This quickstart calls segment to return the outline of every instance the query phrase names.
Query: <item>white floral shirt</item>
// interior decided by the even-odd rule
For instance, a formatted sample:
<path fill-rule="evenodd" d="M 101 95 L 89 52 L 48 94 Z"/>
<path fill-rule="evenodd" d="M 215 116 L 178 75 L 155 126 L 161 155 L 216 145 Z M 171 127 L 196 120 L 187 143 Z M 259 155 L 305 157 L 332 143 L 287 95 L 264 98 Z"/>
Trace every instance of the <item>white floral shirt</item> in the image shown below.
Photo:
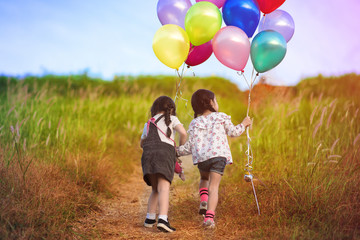
<path fill-rule="evenodd" d="M 231 117 L 224 113 L 214 112 L 206 116 L 200 116 L 196 118 L 190 123 L 188 131 L 189 139 L 184 145 L 178 147 L 178 152 L 180 156 L 192 154 L 193 164 L 197 164 L 199 163 L 215 157 L 225 157 L 227 160 L 227 164 L 232 164 L 232 157 L 228 141 L 227 136 L 233 137 L 240 136 L 245 131 L 245 127 L 241 124 L 235 126 L 231 121 Z"/>

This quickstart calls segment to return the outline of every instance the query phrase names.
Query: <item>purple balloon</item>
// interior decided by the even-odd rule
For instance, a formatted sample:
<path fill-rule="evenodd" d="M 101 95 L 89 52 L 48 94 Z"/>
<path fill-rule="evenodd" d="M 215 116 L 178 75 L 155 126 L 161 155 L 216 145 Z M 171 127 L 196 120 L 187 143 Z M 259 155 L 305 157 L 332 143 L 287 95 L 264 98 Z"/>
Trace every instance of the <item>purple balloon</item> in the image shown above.
<path fill-rule="evenodd" d="M 290 14 L 285 11 L 279 9 L 263 16 L 260 22 L 258 31 L 260 32 L 266 30 L 273 30 L 278 32 L 285 38 L 286 42 L 290 42 L 289 41 L 292 37 L 294 33 L 295 24 Z"/>
<path fill-rule="evenodd" d="M 211 41 L 210 41 L 198 46 L 193 46 L 191 43 L 190 49 L 187 60 L 184 62 L 189 66 L 195 66 L 200 64 L 204 62 L 213 54 L 212 45 Z"/>
<path fill-rule="evenodd" d="M 185 29 L 184 25 L 185 19 L 186 14 L 188 10 L 192 5 L 190 1 L 191 0 L 159 0 L 157 6 L 157 14 L 160 21 L 162 25 L 170 24 L 174 24 L 179 26 Z"/>

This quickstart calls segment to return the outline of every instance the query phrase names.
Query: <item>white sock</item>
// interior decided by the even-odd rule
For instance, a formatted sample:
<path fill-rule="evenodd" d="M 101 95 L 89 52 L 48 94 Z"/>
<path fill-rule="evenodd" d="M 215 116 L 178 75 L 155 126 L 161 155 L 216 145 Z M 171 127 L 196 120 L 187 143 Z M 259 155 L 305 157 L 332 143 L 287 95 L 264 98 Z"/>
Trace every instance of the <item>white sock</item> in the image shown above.
<path fill-rule="evenodd" d="M 161 219 L 167 222 L 168 222 L 168 216 L 166 215 L 160 215 L 159 214 L 158 219 Z"/>
<path fill-rule="evenodd" d="M 147 213 L 146 218 L 151 220 L 155 220 L 156 218 L 156 213 Z"/>

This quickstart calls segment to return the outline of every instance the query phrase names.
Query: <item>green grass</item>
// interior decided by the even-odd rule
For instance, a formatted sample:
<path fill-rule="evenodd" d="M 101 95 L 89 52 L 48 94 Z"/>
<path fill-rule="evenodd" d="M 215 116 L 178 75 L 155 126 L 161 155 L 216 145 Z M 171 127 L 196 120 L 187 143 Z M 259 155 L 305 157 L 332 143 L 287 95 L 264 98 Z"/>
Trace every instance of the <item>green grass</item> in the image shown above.
<path fill-rule="evenodd" d="M 359 75 L 347 75 L 342 77 L 325 79 L 321 77 L 305 80 L 296 87 L 297 93 L 293 99 L 285 99 L 281 102 L 265 104 L 252 114 L 262 123 L 255 126 L 251 132 L 254 155 L 254 175 L 263 181 L 266 186 L 258 184 L 258 196 L 263 215 L 259 222 L 261 226 L 270 224 L 275 220 L 280 227 L 279 231 L 286 228 L 285 238 L 306 239 L 351 239 L 359 237 L 360 209 L 359 205 L 360 195 L 358 188 L 360 176 L 359 166 L 360 152 L 360 118 L 359 114 L 360 102 L 358 95 L 352 93 L 360 91 Z M 243 180 L 243 169 L 246 161 L 244 154 L 245 140 L 236 139 L 232 143 L 233 155 L 238 156 L 244 156 L 240 161 L 232 166 L 226 179 L 226 186 L 236 185 Z M 255 238 L 269 237 L 276 238 L 276 233 L 270 231 L 265 235 L 254 233 Z M 232 208 L 240 210 L 232 214 L 251 214 L 250 210 L 242 208 Z M 239 205 L 247 198 L 243 195 L 235 205 Z M 237 146 L 243 144 L 243 148 L 240 152 Z M 256 210 L 254 199 L 251 207 Z M 241 186 L 250 189 L 250 185 Z"/>
<path fill-rule="evenodd" d="M 234 223 L 227 226 L 227 230 L 236 231 L 235 227 L 248 229 L 250 238 L 289 239 L 348 239 L 359 238 L 360 206 L 360 195 L 358 189 L 360 174 L 360 112 L 360 76 L 352 74 L 339 77 L 326 78 L 322 76 L 306 79 L 293 88 L 288 88 L 286 97 L 271 91 L 256 95 L 263 86 L 256 86 L 251 96 L 257 101 L 252 103 L 250 113 L 255 123 L 250 133 L 254 157 L 253 172 L 264 184 L 256 183 L 262 216 L 256 217 L 257 212 L 250 185 L 243 181 L 245 163 L 246 135 L 230 140 L 234 164 L 227 168 L 220 190 L 218 214 Z M 124 181 L 139 163 L 140 157 L 139 139 L 144 125 L 149 116 L 149 110 L 154 99 L 161 95 L 175 96 L 177 76 L 120 76 L 109 82 L 90 78 L 86 75 L 72 76 L 51 76 L 29 77 L 22 79 L 0 77 L 0 187 L 3 191 L 2 200 L 17 186 L 19 198 L 23 184 L 31 183 L 35 169 L 41 165 L 59 168 L 60 173 L 56 170 L 57 176 L 63 174 L 65 179 L 93 194 L 105 194 L 111 198 L 114 181 Z M 177 104 L 177 115 L 186 128 L 192 119 L 193 113 L 190 102 L 191 94 L 200 87 L 215 91 L 221 111 L 231 115 L 234 123 L 240 123 L 245 116 L 247 104 L 247 93 L 240 91 L 233 83 L 218 77 L 199 78 L 195 77 L 184 77 L 181 87 L 182 97 Z M 63 217 L 58 220 L 67 226 L 71 220 L 82 214 L 84 210 L 77 205 L 76 199 L 58 208 Z M 10 233 L 14 231 L 10 213 L 4 211 L 0 216 L 0 223 Z M 87 193 L 80 199 L 91 206 L 97 201 L 85 197 Z M 35 222 L 19 228 L 37 228 Z M 184 204 L 192 200 L 185 197 Z M 32 236 L 47 236 L 41 233 Z M 65 187 L 62 191 L 72 192 Z M 44 229 L 55 227 L 45 225 Z M 16 221 L 22 221 L 19 215 Z"/>

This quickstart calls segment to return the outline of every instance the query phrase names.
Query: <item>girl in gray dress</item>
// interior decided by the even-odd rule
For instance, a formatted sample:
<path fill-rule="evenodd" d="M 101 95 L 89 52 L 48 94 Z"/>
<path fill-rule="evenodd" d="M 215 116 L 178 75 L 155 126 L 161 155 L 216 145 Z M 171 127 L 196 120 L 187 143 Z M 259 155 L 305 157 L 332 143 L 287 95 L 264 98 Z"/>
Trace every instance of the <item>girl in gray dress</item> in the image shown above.
<path fill-rule="evenodd" d="M 151 119 L 145 125 L 140 144 L 143 149 L 141 161 L 143 173 L 143 179 L 152 189 L 148 202 L 147 215 L 144 224 L 145 227 L 152 227 L 156 222 L 156 208 L 159 204 L 159 212 L 157 228 L 164 232 L 172 232 L 176 229 L 171 227 L 168 220 L 169 197 L 170 187 L 174 174 L 176 159 L 175 147 L 176 145 L 174 140 L 175 131 L 179 133 L 180 137 L 179 141 L 180 145 L 185 143 L 187 136 L 186 131 L 176 116 L 176 109 L 174 101 L 170 97 L 162 96 L 155 100 L 151 108 Z"/>

